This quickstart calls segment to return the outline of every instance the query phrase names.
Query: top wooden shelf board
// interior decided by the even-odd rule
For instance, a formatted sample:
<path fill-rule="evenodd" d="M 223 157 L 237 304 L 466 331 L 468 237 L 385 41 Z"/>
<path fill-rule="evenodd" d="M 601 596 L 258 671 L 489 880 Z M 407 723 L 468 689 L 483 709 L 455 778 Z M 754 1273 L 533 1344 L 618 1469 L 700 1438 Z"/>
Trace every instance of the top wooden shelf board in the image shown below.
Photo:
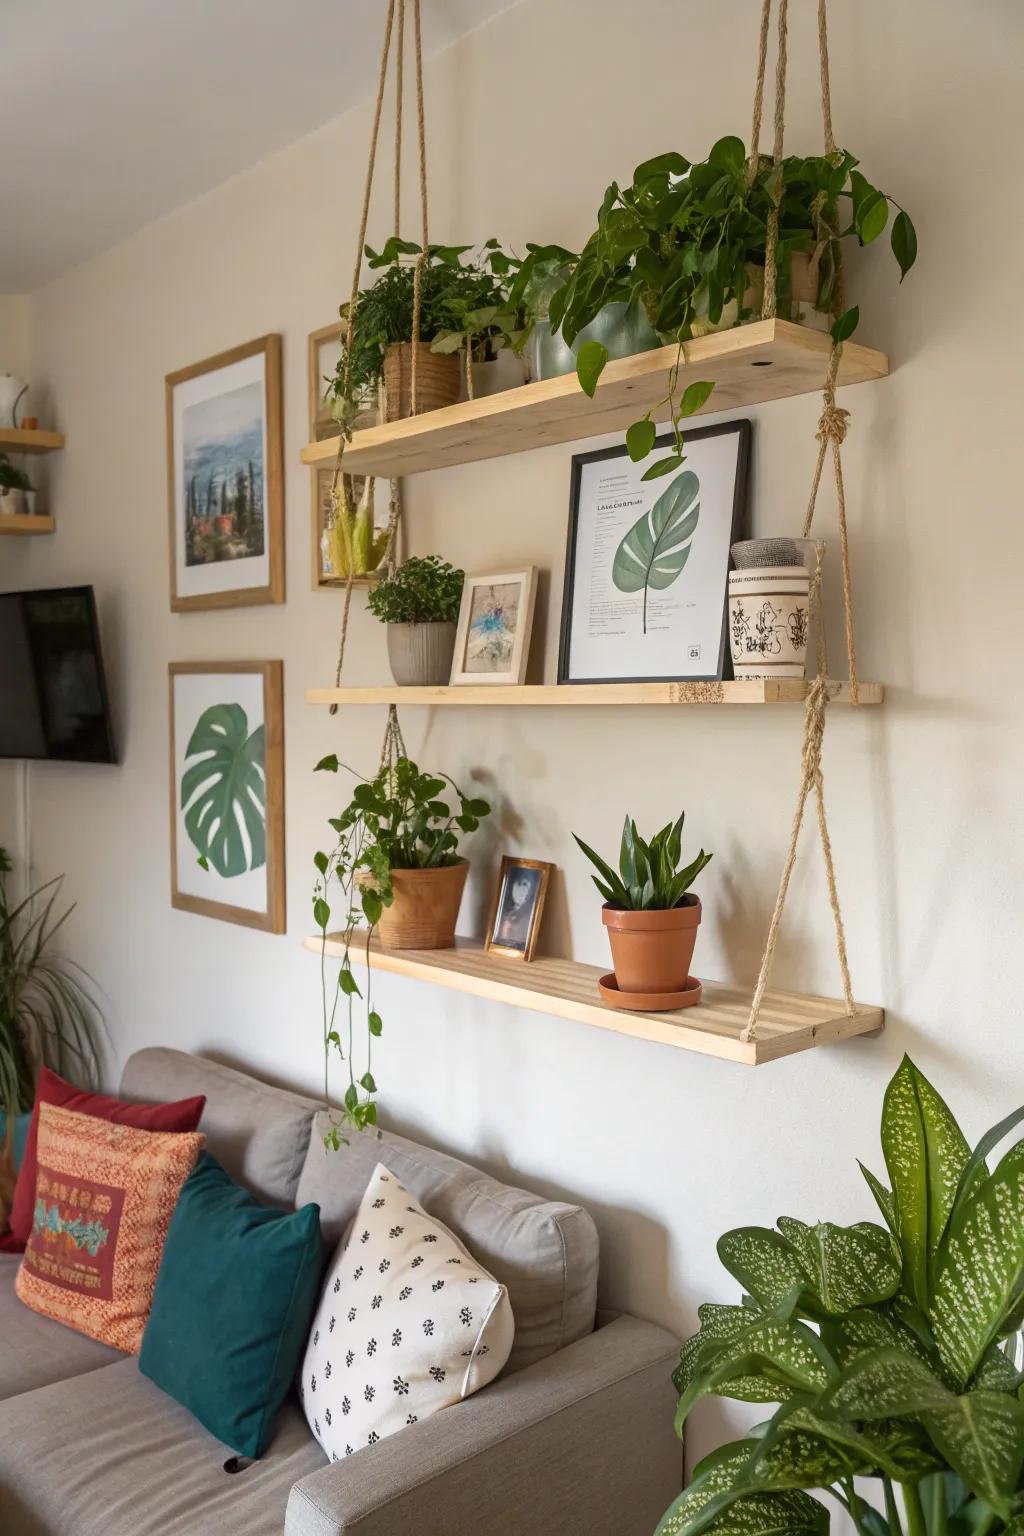
<path fill-rule="evenodd" d="M 651 408 L 655 419 L 665 419 L 669 372 L 677 359 L 674 345 L 608 363 L 592 400 L 583 393 L 574 374 L 537 382 L 355 433 L 344 454 L 345 467 L 353 473 L 394 477 L 501 456 L 621 430 Z M 679 396 L 689 383 L 702 378 L 716 383 L 705 413 L 720 412 L 820 390 L 824 383 L 831 347 L 829 335 L 778 319 L 759 321 L 685 343 L 677 385 Z M 839 386 L 877 379 L 889 373 L 888 357 L 872 349 L 848 341 L 844 346 L 838 377 Z M 307 444 L 301 458 L 309 465 L 330 465 L 337 459 L 338 438 Z"/>
<path fill-rule="evenodd" d="M 0 428 L 0 451 L 12 454 L 27 454 L 36 455 L 62 450 L 65 446 L 65 439 L 63 435 L 53 431 Z"/>

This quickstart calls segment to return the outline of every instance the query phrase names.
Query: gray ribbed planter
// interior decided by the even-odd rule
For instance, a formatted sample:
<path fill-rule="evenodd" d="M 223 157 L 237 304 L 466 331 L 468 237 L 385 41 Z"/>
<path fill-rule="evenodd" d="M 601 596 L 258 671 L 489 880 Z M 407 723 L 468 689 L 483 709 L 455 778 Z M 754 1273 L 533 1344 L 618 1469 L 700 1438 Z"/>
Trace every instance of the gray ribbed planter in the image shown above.
<path fill-rule="evenodd" d="M 391 623 L 386 625 L 389 661 L 394 681 L 399 686 L 447 685 L 450 679 L 456 636 L 456 624 L 452 622 L 428 622 L 415 624 Z"/>

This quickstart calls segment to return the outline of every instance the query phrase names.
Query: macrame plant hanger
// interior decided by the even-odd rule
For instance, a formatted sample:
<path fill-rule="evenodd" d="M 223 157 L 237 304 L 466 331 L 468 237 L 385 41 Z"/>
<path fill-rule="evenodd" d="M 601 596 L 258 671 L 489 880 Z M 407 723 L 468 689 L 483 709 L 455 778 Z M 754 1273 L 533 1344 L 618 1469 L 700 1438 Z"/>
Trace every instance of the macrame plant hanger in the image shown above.
<path fill-rule="evenodd" d="M 808 796 L 813 788 L 847 1015 L 856 1015 L 826 812 L 821 757 L 829 695 L 828 664 L 821 591 L 824 545 L 817 541 L 815 566 L 809 593 L 810 618 L 815 641 L 817 672 L 806 699 L 805 725 L 801 756 L 801 780 L 788 846 L 748 1020 L 740 1036 L 745 1043 L 756 1039 L 759 1017 L 773 961 Z M 803 537 L 809 539 L 826 457 L 831 453 L 837 496 L 842 579 L 851 704 L 858 705 L 857 665 L 841 449 L 850 413 L 836 406 L 835 391 L 843 344 L 833 342 L 823 390 L 823 404 L 816 433 L 818 450 L 803 527 Z M 763 0 L 748 175 L 751 184 L 760 169 L 759 145 L 772 1 Z M 771 163 L 778 167 L 782 158 L 786 84 L 788 0 L 779 0 L 774 135 Z M 826 0 L 818 0 L 818 33 L 824 148 L 827 156 L 836 155 L 831 116 Z M 777 310 L 778 181 L 767 223 L 762 318 L 773 318 Z M 814 210 L 820 237 L 811 262 L 815 270 L 826 243 L 837 233 L 825 223 L 823 194 Z M 836 273 L 832 309 L 833 320 L 843 312 L 841 254 L 837 240 L 833 246 Z"/>
<path fill-rule="evenodd" d="M 351 374 L 351 354 L 363 256 L 392 46 L 395 42 L 395 102 L 393 224 L 396 237 L 401 235 L 401 174 L 404 98 L 404 69 L 406 0 L 389 0 L 387 9 L 350 300 L 347 308 L 343 390 L 347 397 Z M 411 415 L 418 414 L 417 359 L 421 317 L 423 272 L 429 248 L 425 121 L 420 0 L 407 0 L 412 12 L 421 218 L 421 252 L 415 257 L 410 376 Z M 395 574 L 401 513 L 401 482 L 395 477 L 390 482 L 389 513 L 384 563 L 387 576 Z M 396 704 L 390 704 L 379 765 L 392 772 L 398 759 L 406 755 Z M 341 432 L 332 489 L 335 499 L 341 494 L 349 518 L 353 512 L 351 480 L 342 467 L 348 432 Z M 340 687 L 345 652 L 354 576 L 351 560 L 344 593 L 335 684 Z M 331 705 L 331 714 L 337 713 L 337 704 Z"/>

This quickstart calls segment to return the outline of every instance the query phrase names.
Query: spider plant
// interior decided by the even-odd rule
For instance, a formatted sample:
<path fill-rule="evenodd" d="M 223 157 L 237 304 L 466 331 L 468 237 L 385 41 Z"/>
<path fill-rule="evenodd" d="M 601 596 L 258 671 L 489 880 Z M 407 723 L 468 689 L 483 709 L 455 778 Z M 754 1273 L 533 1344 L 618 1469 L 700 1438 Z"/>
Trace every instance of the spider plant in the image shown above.
<path fill-rule="evenodd" d="M 10 1130 L 14 1117 L 32 1107 L 37 1069 L 44 1064 L 88 1087 L 95 1081 L 97 1066 L 96 1039 L 100 1025 L 100 1013 L 84 972 L 76 964 L 51 952 L 52 943 L 74 907 L 56 911 L 64 876 L 49 880 L 15 904 L 7 891 L 12 865 L 6 850 L 0 847 L 0 1105 Z"/>

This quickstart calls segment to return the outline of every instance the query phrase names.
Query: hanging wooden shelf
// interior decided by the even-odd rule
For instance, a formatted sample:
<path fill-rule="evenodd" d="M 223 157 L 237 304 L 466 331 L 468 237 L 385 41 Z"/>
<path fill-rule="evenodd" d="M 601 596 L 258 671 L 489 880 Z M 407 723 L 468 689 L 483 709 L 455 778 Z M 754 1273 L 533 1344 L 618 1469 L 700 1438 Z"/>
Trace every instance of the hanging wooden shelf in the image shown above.
<path fill-rule="evenodd" d="M 65 446 L 65 437 L 59 433 L 51 431 L 8 428 L 0 428 L 0 451 L 15 454 L 24 454 L 37 455 L 63 450 Z"/>
<path fill-rule="evenodd" d="M 311 689 L 306 693 L 307 702 L 316 705 L 341 705 L 417 704 L 427 706 L 477 707 L 666 706 L 724 704 L 760 705 L 794 703 L 805 701 L 810 684 L 799 680 L 744 680 L 720 682 L 712 681 L 546 685 L 483 685 L 406 687 L 397 685 Z M 859 705 L 880 705 L 884 697 L 884 684 L 863 681 L 859 684 Z M 847 706 L 851 701 L 848 682 L 829 683 L 833 702 Z"/>
<path fill-rule="evenodd" d="M 53 517 L 42 515 L 0 515 L 0 535 L 37 535 L 53 533 L 55 525 Z"/>
<path fill-rule="evenodd" d="M 651 408 L 656 419 L 667 419 L 668 376 L 678 354 L 675 344 L 608 363 L 592 400 L 582 391 L 574 374 L 537 382 L 354 433 L 343 459 L 348 472 L 393 477 L 490 458 L 621 430 Z M 823 389 L 832 344 L 828 335 L 790 322 L 776 319 L 759 321 L 685 343 L 677 384 L 678 396 L 692 380 L 712 380 L 716 386 L 708 404 L 713 412 L 720 412 Z M 884 377 L 890 369 L 886 355 L 850 341 L 844 345 L 838 380 L 840 386 Z M 302 451 L 302 461 L 311 466 L 336 462 L 338 437 L 310 443 Z"/>
<path fill-rule="evenodd" d="M 459 938 L 453 950 L 386 950 L 374 941 L 369 952 L 371 969 L 410 977 L 459 992 L 748 1065 L 756 1065 L 821 1045 L 880 1030 L 885 1022 L 882 1008 L 861 1006 L 851 1019 L 840 1000 L 773 990 L 765 993 L 755 1041 L 744 1043 L 740 1038 L 749 1014 L 753 989 L 703 981 L 703 1000 L 698 1006 L 676 1012 L 656 1014 L 629 1013 L 603 1006 L 596 987 L 602 968 L 543 956 L 528 963 L 490 956 L 477 941 Z M 340 939 L 328 938 L 327 953 L 336 958 L 344 952 Z M 364 964 L 366 946 L 361 941 L 352 948 L 353 963 Z M 319 954 L 321 942 L 318 936 L 305 939 L 305 947 Z"/>

